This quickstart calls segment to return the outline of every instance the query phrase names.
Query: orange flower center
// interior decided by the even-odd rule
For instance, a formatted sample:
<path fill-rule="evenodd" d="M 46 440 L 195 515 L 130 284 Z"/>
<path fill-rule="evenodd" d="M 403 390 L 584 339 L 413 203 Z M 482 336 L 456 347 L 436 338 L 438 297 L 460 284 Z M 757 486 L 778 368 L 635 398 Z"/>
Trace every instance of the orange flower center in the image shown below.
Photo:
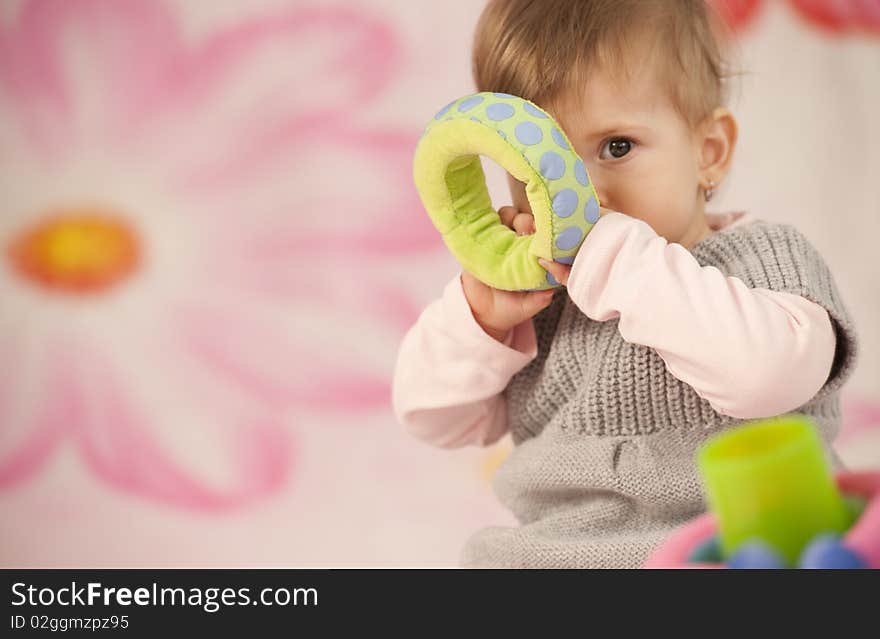
<path fill-rule="evenodd" d="M 105 291 L 133 273 L 138 266 L 140 255 L 138 238 L 134 229 L 121 218 L 106 210 L 93 208 L 67 209 L 51 215 L 35 226 L 24 230 L 10 245 L 8 254 L 15 269 L 26 278 L 53 291 L 85 294 Z"/>

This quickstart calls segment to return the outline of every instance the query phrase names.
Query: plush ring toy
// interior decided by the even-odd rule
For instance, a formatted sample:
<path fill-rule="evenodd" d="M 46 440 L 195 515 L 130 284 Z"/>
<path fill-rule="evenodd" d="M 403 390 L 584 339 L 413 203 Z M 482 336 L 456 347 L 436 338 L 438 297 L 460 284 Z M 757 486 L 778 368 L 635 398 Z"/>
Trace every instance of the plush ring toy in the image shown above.
<path fill-rule="evenodd" d="M 562 130 L 549 114 L 532 103 L 513 95 L 483 92 L 460 98 L 440 110 L 426 128 L 417 146 L 414 161 L 414 180 L 425 208 L 449 249 L 465 269 L 486 284 L 503 290 L 542 290 L 560 285 L 536 260 L 540 257 L 571 265 L 586 235 L 599 218 L 599 200 L 584 164 Z M 536 233 L 520 236 L 503 224 L 490 199 L 479 155 L 490 158 L 526 186 L 526 193 L 534 216 Z"/>

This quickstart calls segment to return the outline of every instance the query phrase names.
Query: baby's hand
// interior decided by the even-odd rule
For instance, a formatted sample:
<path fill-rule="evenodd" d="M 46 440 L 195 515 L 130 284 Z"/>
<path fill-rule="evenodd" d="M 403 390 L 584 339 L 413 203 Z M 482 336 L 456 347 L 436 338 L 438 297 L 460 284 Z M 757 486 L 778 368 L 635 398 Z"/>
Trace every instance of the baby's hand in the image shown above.
<path fill-rule="evenodd" d="M 559 263 L 554 261 L 550 261 L 543 258 L 538 259 L 539 264 L 547 270 L 562 285 L 566 286 L 571 272 L 572 266 Z"/>
<path fill-rule="evenodd" d="M 552 301 L 554 289 L 539 291 L 505 291 L 488 286 L 464 270 L 461 275 L 463 290 L 475 320 L 486 333 L 498 341 L 503 343 L 512 328 L 535 315 Z"/>
<path fill-rule="evenodd" d="M 517 235 L 524 235 L 534 233 L 536 229 L 533 214 L 520 211 L 512 206 L 507 206 L 499 209 L 498 213 L 503 223 L 517 233 Z"/>
<path fill-rule="evenodd" d="M 485 332 L 497 340 L 503 342 L 511 329 L 549 305 L 553 297 L 553 290 L 537 291 L 506 291 L 487 286 L 468 273 L 462 272 L 462 281 L 464 292 L 475 319 Z M 534 217 L 529 213 L 520 211 L 511 205 L 498 210 L 501 221 L 519 235 L 535 233 Z"/>
<path fill-rule="evenodd" d="M 522 212 L 511 206 L 501 208 L 498 212 L 501 219 L 504 224 L 514 230 L 519 235 L 532 234 L 536 231 L 533 214 Z M 539 263 L 549 272 L 554 276 L 559 283 L 565 285 L 567 283 L 571 267 L 539 258 Z"/>

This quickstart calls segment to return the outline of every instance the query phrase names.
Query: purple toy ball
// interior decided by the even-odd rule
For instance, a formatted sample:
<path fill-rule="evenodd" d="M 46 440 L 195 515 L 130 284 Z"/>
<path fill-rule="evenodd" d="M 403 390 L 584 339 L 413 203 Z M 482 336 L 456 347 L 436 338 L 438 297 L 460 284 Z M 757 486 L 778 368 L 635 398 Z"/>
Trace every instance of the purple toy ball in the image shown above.
<path fill-rule="evenodd" d="M 864 569 L 868 567 L 866 562 L 854 551 L 846 546 L 837 535 L 828 534 L 816 537 L 806 547 L 801 555 L 798 567 L 808 569 Z"/>
<path fill-rule="evenodd" d="M 781 569 L 786 568 L 785 562 L 779 553 L 766 543 L 761 541 L 756 540 L 742 544 L 730 558 L 726 566 L 731 569 Z"/>

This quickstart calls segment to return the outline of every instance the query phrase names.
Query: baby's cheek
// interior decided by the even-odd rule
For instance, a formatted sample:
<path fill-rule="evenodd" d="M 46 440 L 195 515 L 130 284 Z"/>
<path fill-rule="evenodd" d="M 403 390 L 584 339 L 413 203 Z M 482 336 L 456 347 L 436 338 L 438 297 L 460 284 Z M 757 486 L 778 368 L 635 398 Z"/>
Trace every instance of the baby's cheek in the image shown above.
<path fill-rule="evenodd" d="M 666 191 L 661 188 L 655 188 L 651 183 L 646 183 L 644 189 L 626 191 L 617 193 L 614 199 L 616 206 L 609 203 L 608 207 L 645 222 L 659 235 L 670 241 L 676 241 L 687 227 L 692 214 L 693 204 L 682 197 L 675 187 L 675 183 L 671 182 L 666 185 Z"/>

